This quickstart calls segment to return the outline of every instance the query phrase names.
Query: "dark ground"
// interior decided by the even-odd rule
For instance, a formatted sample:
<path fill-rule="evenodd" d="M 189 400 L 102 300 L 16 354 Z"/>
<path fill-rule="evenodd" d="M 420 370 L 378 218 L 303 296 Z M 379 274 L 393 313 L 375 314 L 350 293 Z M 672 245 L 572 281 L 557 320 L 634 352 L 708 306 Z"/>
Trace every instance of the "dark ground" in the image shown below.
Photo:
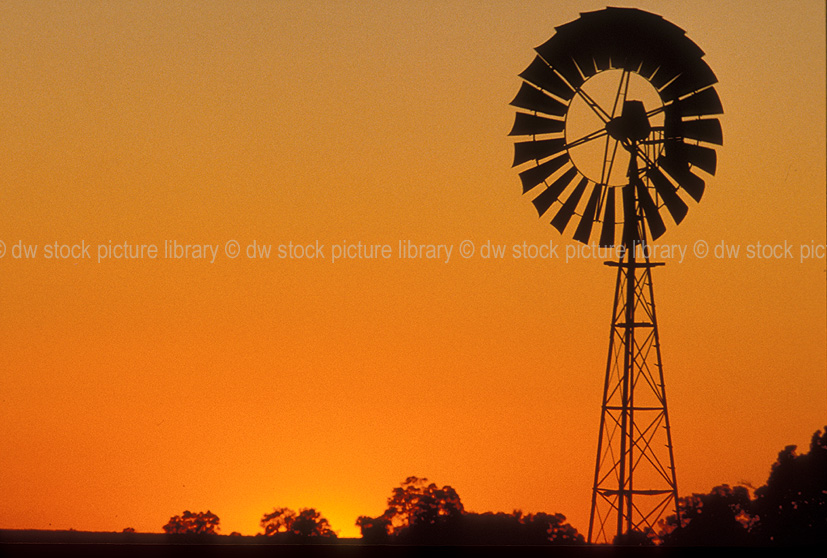
<path fill-rule="evenodd" d="M 308 544 L 282 544 L 261 536 L 237 536 L 215 535 L 200 536 L 172 535 L 153 533 L 109 533 L 70 531 L 0 530 L 0 557 L 37 556 L 81 556 L 89 558 L 118 557 L 146 557 L 153 558 L 198 556 L 213 557 L 237 556 L 250 557 L 368 558 L 433 556 L 442 551 L 449 556 L 485 556 L 566 558 L 570 557 L 683 556 L 697 556 L 708 551 L 702 548 L 643 548 L 600 546 L 455 546 L 449 547 L 366 545 L 359 539 L 324 539 Z M 769 555 L 783 555 L 777 549 Z M 746 549 L 750 555 L 758 549 Z"/>

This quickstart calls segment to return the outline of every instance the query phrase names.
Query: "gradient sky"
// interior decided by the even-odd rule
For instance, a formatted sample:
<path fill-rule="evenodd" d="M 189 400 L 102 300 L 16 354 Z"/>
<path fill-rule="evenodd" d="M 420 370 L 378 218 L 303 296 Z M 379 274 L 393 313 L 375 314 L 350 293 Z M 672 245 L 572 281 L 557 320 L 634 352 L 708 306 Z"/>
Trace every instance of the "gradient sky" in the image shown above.
<path fill-rule="evenodd" d="M 316 507 L 342 536 L 354 536 L 356 516 L 381 514 L 391 489 L 411 474 L 455 487 L 469 511 L 560 512 L 586 534 L 614 278 L 600 262 L 461 259 L 460 241 L 574 245 L 537 216 L 511 165 L 513 98 L 536 48 L 560 25 L 606 4 L 549 0 L 514 2 L 3 2 L 0 8 L 2 186 L 0 204 L 0 426 L 0 528 L 160 531 L 171 515 L 209 509 L 221 517 L 221 532 L 258 533 L 260 517 L 275 507 Z M 825 246 L 825 7 L 819 0 L 756 4 L 750 1 L 637 2 L 686 30 L 720 80 L 717 88 L 725 109 L 718 173 L 680 227 L 669 229 L 659 242 L 692 247 L 697 240 L 741 246 L 739 259 L 687 258 L 656 270 L 655 286 L 680 494 L 708 491 L 718 483 L 763 485 L 778 451 L 790 443 L 805 449 L 813 432 L 827 423 L 827 265 L 824 258 L 799 262 L 800 244 Z M 216 261 L 156 259 L 97 261 L 98 244 L 156 244 L 218 244 Z M 249 259 L 243 251 L 254 240 L 262 244 L 326 244 L 325 260 Z M 391 259 L 330 262 L 332 244 L 357 241 L 392 245 Z M 398 259 L 398 241 L 454 245 L 450 262 Z M 757 242 L 792 246 L 792 260 L 746 259 L 746 247 Z M 45 246 L 91 244 L 91 259 L 46 259 Z M 17 243 L 39 246 L 35 258 L 13 258 Z M 243 255 L 232 261 L 222 253 L 227 240 L 238 240 Z"/>

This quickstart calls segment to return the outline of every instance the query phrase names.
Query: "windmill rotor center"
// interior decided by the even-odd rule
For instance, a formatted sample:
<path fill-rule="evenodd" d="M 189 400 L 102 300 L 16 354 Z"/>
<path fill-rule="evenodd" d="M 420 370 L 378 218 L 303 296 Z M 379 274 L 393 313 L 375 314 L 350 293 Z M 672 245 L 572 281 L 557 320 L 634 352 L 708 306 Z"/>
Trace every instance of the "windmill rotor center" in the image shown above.
<path fill-rule="evenodd" d="M 656 131 L 663 126 L 662 102 L 657 92 L 649 82 L 634 72 L 617 69 L 601 72 L 585 81 L 574 96 L 568 108 L 565 134 L 568 145 L 574 143 L 580 138 L 602 132 L 602 136 L 593 141 L 583 143 L 568 149 L 573 163 L 583 175 L 595 182 L 614 187 L 628 185 L 627 171 L 632 142 L 650 141 L 654 145 Z"/>
<path fill-rule="evenodd" d="M 627 142 L 635 142 L 643 140 L 647 138 L 651 132 L 651 126 L 642 101 L 634 100 L 625 100 L 621 115 L 610 120 L 606 125 L 606 129 L 609 135 L 616 140 L 621 141 L 628 150 L 632 149 Z"/>

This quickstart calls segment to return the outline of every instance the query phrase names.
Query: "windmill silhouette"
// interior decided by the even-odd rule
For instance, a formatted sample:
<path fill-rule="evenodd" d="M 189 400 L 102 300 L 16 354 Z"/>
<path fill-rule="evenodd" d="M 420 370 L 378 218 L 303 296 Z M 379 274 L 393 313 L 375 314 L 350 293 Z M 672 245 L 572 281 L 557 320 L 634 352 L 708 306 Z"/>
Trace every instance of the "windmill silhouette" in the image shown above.
<path fill-rule="evenodd" d="M 540 216 L 552 214 L 551 224 L 562 234 L 575 219 L 574 239 L 587 245 L 594 236 L 595 223 L 600 225 L 599 246 L 617 246 L 619 259 L 604 264 L 618 268 L 601 411 L 588 537 L 590 542 L 612 542 L 616 537 L 635 532 L 651 534 L 664 514 L 677 509 L 677 484 L 652 280 L 652 268 L 665 264 L 651 261 L 648 242 L 663 235 L 667 227 L 663 212 L 677 225 L 686 217 L 690 203 L 699 202 L 705 190 L 705 175 L 714 175 L 718 159 L 713 146 L 723 144 L 720 121 L 713 116 L 724 113 L 714 86 L 718 80 L 703 58 L 704 52 L 685 35 L 685 31 L 654 14 L 635 9 L 609 8 L 587 13 L 560 27 L 548 41 L 536 48 L 536 59 L 519 75 L 524 81 L 512 104 L 519 108 L 510 136 L 531 136 L 528 140 L 515 142 L 514 165 L 527 167 L 519 173 L 524 193 L 540 190 L 532 201 Z"/>

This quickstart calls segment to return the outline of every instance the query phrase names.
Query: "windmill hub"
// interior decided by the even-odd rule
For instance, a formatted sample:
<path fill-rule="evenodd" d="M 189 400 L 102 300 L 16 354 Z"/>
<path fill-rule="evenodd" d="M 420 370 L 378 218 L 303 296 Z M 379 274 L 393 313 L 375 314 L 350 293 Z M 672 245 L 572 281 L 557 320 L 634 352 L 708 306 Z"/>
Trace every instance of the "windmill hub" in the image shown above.
<path fill-rule="evenodd" d="M 635 142 L 643 140 L 648 137 L 651 131 L 651 126 L 646 111 L 642 102 L 637 100 L 627 100 L 624 103 L 621 115 L 609 121 L 606 125 L 606 130 L 611 137 L 626 144 L 629 141 Z"/>

